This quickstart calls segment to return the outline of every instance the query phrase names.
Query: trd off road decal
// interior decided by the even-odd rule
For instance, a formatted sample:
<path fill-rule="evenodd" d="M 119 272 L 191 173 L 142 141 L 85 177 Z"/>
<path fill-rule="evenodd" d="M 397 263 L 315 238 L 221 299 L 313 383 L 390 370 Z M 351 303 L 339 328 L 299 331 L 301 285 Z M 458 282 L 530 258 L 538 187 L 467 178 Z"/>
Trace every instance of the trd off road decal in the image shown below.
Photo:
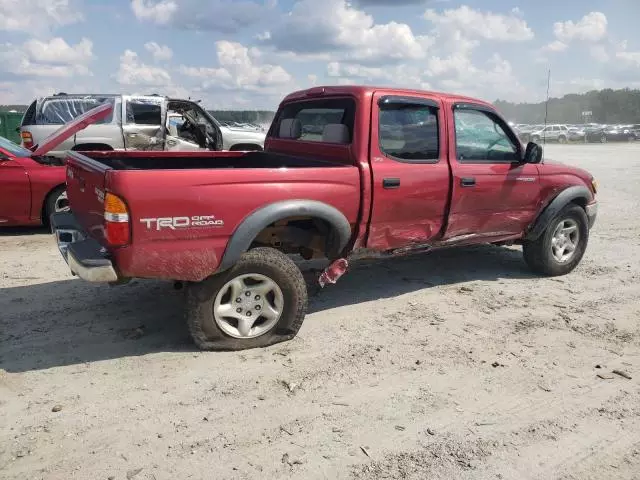
<path fill-rule="evenodd" d="M 174 230 L 187 228 L 220 227 L 224 226 L 224 221 L 216 218 L 212 215 L 205 215 L 203 216 L 193 216 L 189 217 L 185 216 L 175 217 L 149 218 L 144 218 L 140 219 L 140 222 L 145 224 L 147 229 L 159 231 L 163 229 L 169 229 Z"/>

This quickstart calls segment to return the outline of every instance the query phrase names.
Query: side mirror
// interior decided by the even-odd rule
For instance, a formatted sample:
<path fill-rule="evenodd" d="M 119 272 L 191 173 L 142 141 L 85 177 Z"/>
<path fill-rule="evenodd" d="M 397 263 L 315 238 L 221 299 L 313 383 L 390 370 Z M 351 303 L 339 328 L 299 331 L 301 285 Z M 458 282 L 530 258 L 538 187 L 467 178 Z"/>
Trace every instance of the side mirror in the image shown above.
<path fill-rule="evenodd" d="M 533 142 L 529 142 L 526 147 L 523 159 L 523 163 L 527 163 L 536 164 L 540 163 L 542 159 L 543 150 L 541 146 Z"/>

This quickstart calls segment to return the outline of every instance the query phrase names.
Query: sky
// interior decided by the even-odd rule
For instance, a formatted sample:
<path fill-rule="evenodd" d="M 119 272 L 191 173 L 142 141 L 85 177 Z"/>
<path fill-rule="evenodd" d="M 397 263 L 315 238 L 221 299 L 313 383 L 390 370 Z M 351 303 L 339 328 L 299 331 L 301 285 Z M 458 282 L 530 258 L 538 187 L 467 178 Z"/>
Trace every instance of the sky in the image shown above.
<path fill-rule="evenodd" d="M 493 101 L 538 102 L 546 97 L 547 71 L 551 70 L 551 97 L 603 88 L 640 88 L 640 0 L 465 0 L 115 0 L 0 0 L 0 104 L 28 103 L 37 97 L 57 92 L 78 93 L 155 93 L 200 100 L 210 109 L 276 109 L 284 94 L 316 85 L 365 84 L 453 92 Z"/>

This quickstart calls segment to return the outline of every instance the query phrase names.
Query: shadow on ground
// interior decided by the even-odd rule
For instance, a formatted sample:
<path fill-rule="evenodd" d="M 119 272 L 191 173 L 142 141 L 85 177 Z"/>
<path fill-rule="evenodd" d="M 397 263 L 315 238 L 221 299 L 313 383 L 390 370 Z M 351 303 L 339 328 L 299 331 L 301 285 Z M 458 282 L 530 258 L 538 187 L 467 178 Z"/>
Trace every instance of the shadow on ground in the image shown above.
<path fill-rule="evenodd" d="M 22 236 L 29 235 L 37 235 L 47 234 L 51 232 L 47 227 L 43 226 L 32 226 L 30 227 L 4 227 L 0 228 L 0 237 Z"/>
<path fill-rule="evenodd" d="M 0 368 L 12 373 L 160 352 L 195 350 L 184 323 L 183 292 L 174 290 L 171 283 L 135 280 L 129 284 L 117 287 L 88 284 L 79 280 L 72 279 L 42 284 L 0 289 Z M 312 313 L 416 291 L 434 286 L 454 284 L 476 280 L 493 281 L 505 278 L 530 278 L 520 251 L 490 246 L 477 247 L 442 251 L 424 255 L 357 264 L 337 283 L 312 296 L 309 309 Z"/>

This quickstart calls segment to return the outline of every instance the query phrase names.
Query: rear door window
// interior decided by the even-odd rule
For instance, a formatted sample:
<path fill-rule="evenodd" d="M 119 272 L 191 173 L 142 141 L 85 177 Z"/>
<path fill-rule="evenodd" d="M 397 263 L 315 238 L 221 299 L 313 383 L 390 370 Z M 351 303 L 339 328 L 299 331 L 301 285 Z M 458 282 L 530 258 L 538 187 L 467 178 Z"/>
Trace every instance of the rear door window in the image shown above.
<path fill-rule="evenodd" d="M 126 124 L 147 125 L 161 125 L 162 121 L 162 114 L 160 101 L 147 101 L 143 99 L 135 99 L 127 102 L 126 107 Z"/>
<path fill-rule="evenodd" d="M 34 125 L 35 123 L 36 111 L 37 101 L 33 101 L 30 105 L 24 115 L 21 122 L 21 126 Z"/>
<path fill-rule="evenodd" d="M 273 126 L 274 130 L 273 137 L 310 142 L 319 142 L 339 144 L 350 144 L 352 140 L 355 114 L 355 101 L 350 98 L 339 98 L 334 99 L 326 99 L 297 102 L 286 105 L 282 110 L 277 121 Z"/>
<path fill-rule="evenodd" d="M 379 111 L 379 144 L 381 152 L 387 156 L 400 161 L 435 163 L 439 157 L 439 134 L 437 108 L 425 104 L 396 102 L 388 104 L 381 104 Z"/>

